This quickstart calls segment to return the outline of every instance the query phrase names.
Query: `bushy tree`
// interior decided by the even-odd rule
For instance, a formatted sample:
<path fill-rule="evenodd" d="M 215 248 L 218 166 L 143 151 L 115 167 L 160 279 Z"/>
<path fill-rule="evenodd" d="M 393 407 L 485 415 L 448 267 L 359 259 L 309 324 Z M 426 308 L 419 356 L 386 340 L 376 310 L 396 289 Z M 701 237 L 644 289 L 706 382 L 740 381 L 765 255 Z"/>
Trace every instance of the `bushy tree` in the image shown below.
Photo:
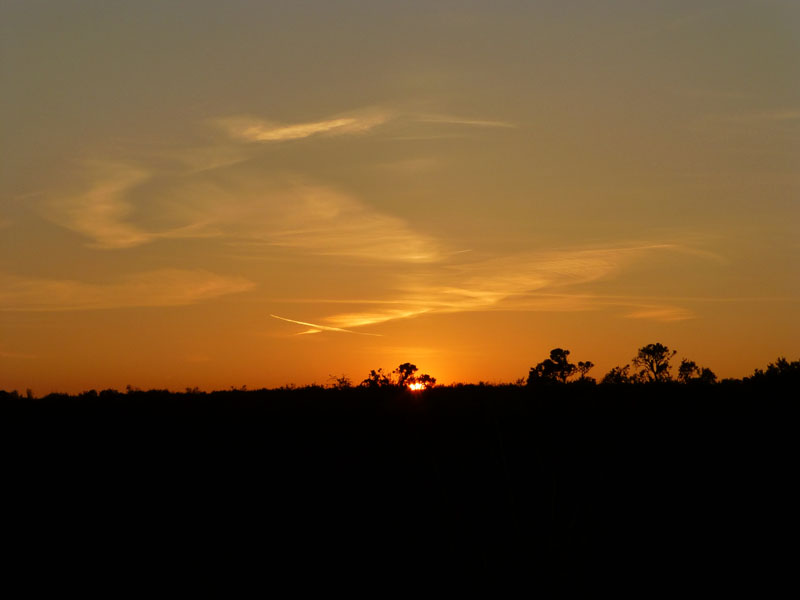
<path fill-rule="evenodd" d="M 684 358 L 681 363 L 678 369 L 678 380 L 683 383 L 687 383 L 691 379 L 699 372 L 699 368 L 695 362 Z"/>
<path fill-rule="evenodd" d="M 790 362 L 784 357 L 779 357 L 775 363 L 770 363 L 765 371 L 761 369 L 755 369 L 754 374 L 746 380 L 760 380 L 788 382 L 792 381 L 796 382 L 800 381 L 800 360 Z"/>
<path fill-rule="evenodd" d="M 569 377 L 579 370 L 577 366 L 569 362 L 568 357 L 571 351 L 558 348 L 550 350 L 550 357 L 539 363 L 530 369 L 527 384 L 534 385 L 538 383 L 565 383 Z"/>
<path fill-rule="evenodd" d="M 671 369 L 670 361 L 677 352 L 659 343 L 649 344 L 639 349 L 637 355 L 633 358 L 632 362 L 639 370 L 638 374 L 643 381 L 656 382 L 662 382 L 671 380 L 670 367 Z"/>
<path fill-rule="evenodd" d="M 717 382 L 717 376 L 712 370 L 708 368 L 702 367 L 699 374 L 695 380 L 700 383 L 712 384 Z"/>
<path fill-rule="evenodd" d="M 683 358 L 678 370 L 678 380 L 684 383 L 715 383 L 717 378 L 715 374 L 709 369 L 704 367 L 700 367 L 693 361 Z"/>
<path fill-rule="evenodd" d="M 383 372 L 382 368 L 375 370 L 371 370 L 367 378 L 362 381 L 360 385 L 361 387 L 374 388 L 383 388 L 392 386 L 394 384 L 390 376 L 384 373 Z"/>
<path fill-rule="evenodd" d="M 421 384 L 426 388 L 433 387 L 436 383 L 436 378 L 431 376 L 428 374 L 422 374 L 415 377 L 412 383 L 416 383 Z"/>
<path fill-rule="evenodd" d="M 400 365 L 392 372 L 395 385 L 400 386 L 406 386 L 411 383 L 413 383 L 414 375 L 418 369 L 416 365 L 407 362 Z"/>

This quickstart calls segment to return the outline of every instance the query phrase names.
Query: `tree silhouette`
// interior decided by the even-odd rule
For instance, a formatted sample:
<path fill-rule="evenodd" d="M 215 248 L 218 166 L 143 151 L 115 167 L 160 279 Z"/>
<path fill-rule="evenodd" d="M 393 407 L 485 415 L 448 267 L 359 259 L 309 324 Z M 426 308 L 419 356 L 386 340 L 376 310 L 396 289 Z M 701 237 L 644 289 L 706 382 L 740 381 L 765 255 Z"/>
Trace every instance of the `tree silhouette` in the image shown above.
<path fill-rule="evenodd" d="M 343 374 L 339 376 L 329 375 L 329 387 L 333 389 L 341 389 L 339 390 L 350 389 L 352 386 L 352 381 L 345 375 Z"/>
<path fill-rule="evenodd" d="M 717 377 L 715 373 L 711 369 L 702 367 L 696 381 L 709 384 L 716 383 Z"/>
<path fill-rule="evenodd" d="M 779 357 L 775 363 L 770 363 L 765 371 L 761 369 L 755 369 L 753 375 L 745 380 L 756 380 L 779 381 L 788 383 L 795 382 L 800 382 L 800 360 L 790 362 L 784 357 Z"/>
<path fill-rule="evenodd" d="M 534 385 L 539 382 L 551 383 L 556 382 L 561 383 L 565 383 L 569 377 L 575 373 L 578 368 L 573 364 L 569 362 L 568 357 L 570 351 L 559 348 L 555 348 L 550 351 L 550 357 L 539 363 L 534 367 L 530 369 L 528 380 L 528 385 Z"/>
<path fill-rule="evenodd" d="M 416 365 L 406 362 L 398 366 L 393 372 L 395 384 L 398 386 L 405 386 L 413 382 L 414 374 L 418 369 Z"/>
<path fill-rule="evenodd" d="M 433 387 L 436 383 L 436 379 L 428 374 L 422 374 L 414 378 L 414 383 L 422 384 L 426 388 Z"/>
<path fill-rule="evenodd" d="M 784 356 L 777 359 L 776 363 L 771 363 L 768 365 L 766 373 L 769 377 L 770 375 L 782 377 L 797 377 L 800 373 L 800 360 L 789 362 Z"/>
<path fill-rule="evenodd" d="M 683 383 L 687 383 L 691 379 L 699 373 L 699 368 L 695 362 L 684 358 L 682 360 L 678 370 L 678 380 Z"/>
<path fill-rule="evenodd" d="M 669 361 L 678 352 L 658 343 L 646 345 L 638 350 L 637 356 L 633 358 L 632 363 L 639 368 L 639 375 L 643 380 L 651 382 L 660 382 L 669 381 L 671 378 Z"/>
<path fill-rule="evenodd" d="M 636 379 L 635 375 L 630 375 L 630 365 L 626 365 L 622 367 L 617 366 L 613 368 L 605 375 L 601 381 L 602 384 L 627 384 L 634 383 Z"/>
<path fill-rule="evenodd" d="M 699 383 L 715 383 L 717 379 L 715 374 L 709 368 L 700 367 L 693 361 L 683 358 L 678 370 L 678 380 L 684 383 L 696 382 Z"/>
<path fill-rule="evenodd" d="M 363 380 L 360 384 L 361 387 L 374 388 L 381 388 L 393 386 L 393 382 L 390 376 L 386 375 L 380 367 L 378 370 L 371 370 L 367 378 Z"/>
<path fill-rule="evenodd" d="M 594 378 L 587 377 L 587 373 L 596 365 L 590 361 L 579 361 L 577 365 L 577 370 L 579 374 L 579 381 L 588 382 L 595 382 Z"/>

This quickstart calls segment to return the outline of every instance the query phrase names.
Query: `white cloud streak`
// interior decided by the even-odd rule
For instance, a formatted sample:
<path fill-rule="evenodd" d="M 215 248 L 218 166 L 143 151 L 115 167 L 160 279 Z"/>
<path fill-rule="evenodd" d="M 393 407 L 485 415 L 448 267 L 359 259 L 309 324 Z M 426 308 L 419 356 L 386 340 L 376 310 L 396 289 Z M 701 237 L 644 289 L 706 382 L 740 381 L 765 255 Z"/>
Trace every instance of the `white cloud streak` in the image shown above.
<path fill-rule="evenodd" d="M 695 315 L 690 311 L 684 308 L 672 306 L 644 306 L 625 315 L 626 318 L 637 319 L 643 319 L 667 322 L 677 321 L 681 321 L 695 318 Z"/>
<path fill-rule="evenodd" d="M 357 111 L 321 120 L 287 124 L 274 122 L 251 116 L 231 116 L 217 119 L 213 122 L 235 140 L 266 143 L 283 142 L 303 139 L 315 136 L 330 136 L 353 135 L 366 133 L 392 121 L 428 124 L 436 124 L 466 127 L 493 128 L 516 128 L 515 123 L 489 119 L 473 118 L 444 114 L 426 114 L 404 113 L 394 110 L 377 108 Z"/>
<path fill-rule="evenodd" d="M 376 305 L 373 310 L 334 314 L 323 319 L 329 326 L 337 328 L 355 328 L 428 314 L 512 309 L 532 311 L 570 311 L 593 310 L 610 306 L 623 307 L 630 311 L 626 316 L 630 318 L 672 321 L 687 319 L 694 315 L 685 308 L 619 300 L 613 302 L 599 301 L 593 296 L 564 293 L 556 295 L 552 291 L 606 278 L 618 272 L 626 265 L 653 251 L 674 250 L 674 246 L 663 244 L 651 244 L 624 247 L 527 254 L 449 265 L 441 265 L 434 274 L 420 276 L 397 287 L 397 298 L 384 308 L 385 301 L 363 303 Z M 529 297 L 541 293 L 547 294 L 551 297 Z"/>
<path fill-rule="evenodd" d="M 429 115 L 419 115 L 414 119 L 419 122 L 474 127 L 499 128 L 516 128 L 515 124 L 504 121 L 480 119 L 468 118 L 451 115 L 435 114 Z"/>
<path fill-rule="evenodd" d="M 223 118 L 216 121 L 217 125 L 227 132 L 229 136 L 235 139 L 251 142 L 279 142 L 302 139 L 317 135 L 349 135 L 367 132 L 389 120 L 392 114 L 387 111 L 371 110 L 322 120 L 290 124 L 282 124 L 264 120 L 254 117 L 240 116 Z"/>
<path fill-rule="evenodd" d="M 378 336 L 381 334 L 376 334 L 360 332 L 356 332 L 346 329 L 322 325 L 305 322 L 291 319 L 272 314 L 270 316 L 276 319 L 308 327 L 310 328 L 295 335 L 299 335 L 318 333 L 322 331 L 327 331 L 345 333 L 350 333 L 358 335 Z"/>

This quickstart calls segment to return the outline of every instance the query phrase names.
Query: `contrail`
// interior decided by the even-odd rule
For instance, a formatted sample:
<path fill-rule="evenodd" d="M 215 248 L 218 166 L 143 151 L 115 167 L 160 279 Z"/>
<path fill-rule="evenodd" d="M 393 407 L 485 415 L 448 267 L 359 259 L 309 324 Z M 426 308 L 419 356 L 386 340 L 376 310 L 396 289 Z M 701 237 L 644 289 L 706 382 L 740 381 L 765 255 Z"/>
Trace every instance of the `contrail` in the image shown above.
<path fill-rule="evenodd" d="M 270 314 L 271 317 L 288 322 L 305 326 L 310 328 L 309 330 L 301 332 L 297 335 L 306 334 L 318 333 L 322 331 L 328 331 L 346 333 L 350 333 L 358 335 L 375 336 L 382 336 L 380 334 L 357 332 L 350 330 L 334 327 L 315 324 L 291 319 L 272 314 Z"/>

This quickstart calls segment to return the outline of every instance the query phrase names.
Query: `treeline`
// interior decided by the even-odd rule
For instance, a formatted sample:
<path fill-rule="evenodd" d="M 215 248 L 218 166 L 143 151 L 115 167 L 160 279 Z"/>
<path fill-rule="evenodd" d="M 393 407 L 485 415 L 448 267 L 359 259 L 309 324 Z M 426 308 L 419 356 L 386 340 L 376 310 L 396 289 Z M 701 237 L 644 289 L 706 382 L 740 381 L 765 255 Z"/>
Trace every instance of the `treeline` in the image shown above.
<path fill-rule="evenodd" d="M 729 378 L 720 381 L 711 369 L 683 357 L 677 367 L 677 373 L 673 375 L 673 360 L 678 352 L 660 343 L 652 343 L 640 348 L 629 364 L 614 367 L 598 380 L 588 374 L 596 365 L 589 360 L 570 363 L 570 350 L 555 348 L 550 351 L 549 357 L 530 368 L 527 378 L 520 378 L 511 384 L 489 384 L 482 382 L 478 385 L 501 387 L 509 385 L 535 388 L 557 384 L 602 385 L 621 385 L 676 382 L 683 384 L 701 385 L 769 382 L 789 385 L 800 384 L 800 360 L 790 361 L 783 356 L 763 369 L 756 368 L 752 374 L 741 379 Z M 437 386 L 437 379 L 426 373 L 420 374 L 416 365 L 406 361 L 391 371 L 386 372 L 381 368 L 370 370 L 366 378 L 356 385 L 348 375 L 330 375 L 327 384 L 313 384 L 305 386 L 287 385 L 277 389 L 286 391 L 303 389 L 307 390 L 324 389 L 347 390 L 357 388 L 374 390 L 399 388 L 420 391 Z M 114 389 L 98 390 L 91 389 L 75 396 L 85 400 L 116 397 L 120 393 Z M 15 390 L 9 391 L 0 390 L 0 400 L 35 399 L 33 391 L 29 388 L 24 395 Z M 185 394 L 193 396 L 205 393 L 198 388 L 185 388 Z M 125 393 L 142 392 L 139 388 L 128 385 Z M 47 396 L 54 398 L 71 397 L 66 394 L 54 393 Z M 247 392 L 246 385 L 239 388 L 231 387 L 230 391 Z M 169 394 L 169 390 L 149 390 L 157 394 Z M 455 383 L 449 387 L 462 387 L 466 384 Z"/>
<path fill-rule="evenodd" d="M 602 590 L 635 596 L 696 585 L 763 592 L 792 568 L 780 540 L 796 533 L 788 517 L 795 512 L 796 386 L 766 375 L 761 379 L 718 385 L 646 384 L 461 385 L 435 387 L 421 394 L 402 387 L 307 388 L 173 393 L 158 390 L 54 395 L 35 400 L 4 393 L 0 414 L 5 452 L 6 542 L 20 559 L 35 555 L 37 571 L 55 572 L 44 551 L 66 564 L 72 555 L 93 573 L 137 567 L 136 575 L 117 575 L 116 582 L 138 581 L 159 564 L 189 581 L 219 592 L 244 591 L 236 585 L 301 586 L 320 581 L 333 588 L 383 591 L 432 579 L 451 590 L 486 585 L 491 592 L 512 584 L 527 592 L 544 591 L 562 596 Z M 232 563 L 238 575 L 213 578 Z M 75 555 L 75 540 L 94 551 Z"/>
<path fill-rule="evenodd" d="M 685 384 L 717 384 L 717 375 L 709 368 L 699 365 L 694 361 L 683 357 L 679 364 L 676 377 L 672 372 L 673 367 L 672 360 L 678 353 L 659 342 L 640 347 L 630 363 L 623 366 L 615 366 L 600 379 L 601 384 L 664 383 L 674 381 Z M 596 366 L 590 361 L 579 361 L 576 365 L 569 361 L 570 351 L 559 348 L 552 349 L 548 358 L 531 368 L 526 382 L 528 386 L 546 384 L 574 382 L 584 384 L 596 384 L 596 380 L 587 374 Z M 744 381 L 791 380 L 797 381 L 800 376 L 800 360 L 790 362 L 784 357 L 779 357 L 774 363 L 770 363 L 765 370 L 756 369 L 752 375 L 744 378 Z M 735 379 L 725 379 L 725 383 L 740 381 Z"/>
<path fill-rule="evenodd" d="M 696 590 L 776 593 L 792 566 L 784 541 L 796 535 L 796 402 L 800 362 L 780 359 L 747 378 L 710 384 L 700 371 L 687 378 L 676 377 L 651 355 L 674 361 L 675 352 L 655 346 L 628 367 L 628 379 L 592 381 L 587 360 L 571 365 L 568 352 L 557 349 L 530 370 L 529 378 L 513 384 L 433 386 L 421 393 L 410 384 L 430 382 L 409 362 L 388 373 L 376 369 L 358 386 L 338 378 L 326 385 L 257 390 L 234 389 L 212 392 L 126 389 L 42 397 L 0 391 L 0 425 L 4 448 L 5 542 L 14 551 L 6 570 L 34 569 L 27 583 L 32 591 L 45 574 L 67 588 L 94 582 L 98 572 L 113 574 L 111 589 L 129 588 L 163 570 L 186 585 L 226 594 L 313 586 L 382 594 L 411 584 L 418 592 L 434 580 L 439 591 L 540 592 L 562 597 L 609 591 L 619 598 Z"/>

